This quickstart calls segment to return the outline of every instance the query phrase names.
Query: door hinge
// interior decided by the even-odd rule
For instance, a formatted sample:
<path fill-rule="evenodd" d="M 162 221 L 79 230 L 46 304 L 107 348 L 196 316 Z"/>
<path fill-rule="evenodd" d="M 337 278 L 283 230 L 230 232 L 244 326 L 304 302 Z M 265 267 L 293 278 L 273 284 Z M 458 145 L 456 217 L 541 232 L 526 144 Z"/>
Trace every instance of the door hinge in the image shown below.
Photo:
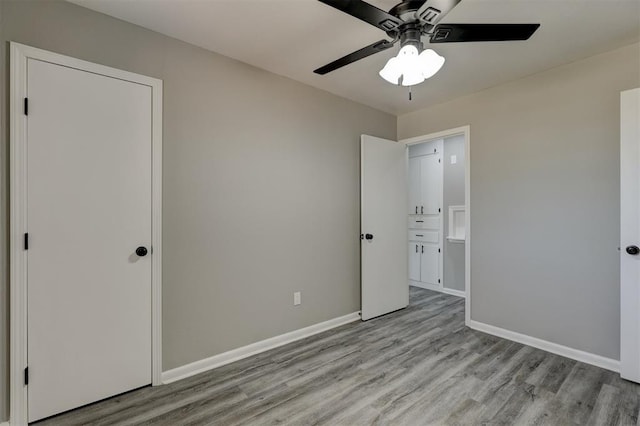
<path fill-rule="evenodd" d="M 24 384 L 27 385 L 29 384 L 29 370 L 27 366 L 24 370 Z"/>
<path fill-rule="evenodd" d="M 28 116 L 28 98 L 24 98 L 24 115 Z"/>
<path fill-rule="evenodd" d="M 24 235 L 24 250 L 28 250 L 29 248 L 29 235 L 30 234 L 26 233 Z"/>

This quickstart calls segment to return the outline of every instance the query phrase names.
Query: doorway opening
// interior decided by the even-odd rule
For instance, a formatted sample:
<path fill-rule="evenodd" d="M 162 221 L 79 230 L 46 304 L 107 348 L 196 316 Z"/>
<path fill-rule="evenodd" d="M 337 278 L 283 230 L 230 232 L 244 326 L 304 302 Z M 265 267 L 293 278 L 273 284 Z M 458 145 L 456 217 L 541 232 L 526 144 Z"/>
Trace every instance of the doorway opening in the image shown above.
<path fill-rule="evenodd" d="M 408 235 L 408 257 L 407 262 L 410 294 L 424 294 L 419 288 L 466 298 L 465 307 L 465 318 L 468 323 L 470 316 L 470 224 L 469 127 L 465 126 L 401 141 L 408 145 L 408 192 L 409 196 L 407 229 Z"/>

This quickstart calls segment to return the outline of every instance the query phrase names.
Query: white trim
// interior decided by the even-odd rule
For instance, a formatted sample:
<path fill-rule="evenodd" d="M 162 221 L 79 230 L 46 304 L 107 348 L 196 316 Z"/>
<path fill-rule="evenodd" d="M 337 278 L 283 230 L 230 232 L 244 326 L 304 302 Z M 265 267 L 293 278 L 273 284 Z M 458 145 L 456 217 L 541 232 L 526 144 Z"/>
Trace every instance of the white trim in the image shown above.
<path fill-rule="evenodd" d="M 483 323 L 471 319 L 466 325 L 470 328 L 496 336 L 523 344 L 565 357 L 602 368 L 615 372 L 619 372 L 620 361 L 576 349 L 530 336 Z"/>
<path fill-rule="evenodd" d="M 170 383 L 207 371 L 226 365 L 231 363 L 296 341 L 355 321 L 360 320 L 360 312 L 355 312 L 350 314 L 316 324 L 238 348 L 204 359 L 179 367 L 166 371 L 162 373 L 162 381 L 166 384 Z"/>
<path fill-rule="evenodd" d="M 163 172 L 162 163 L 163 99 L 163 80 L 152 79 L 153 84 L 152 89 L 152 227 L 151 231 L 152 245 L 151 259 L 152 263 L 152 385 L 157 386 L 162 384 L 161 376 L 162 372 L 162 254 L 162 181 Z"/>
<path fill-rule="evenodd" d="M 399 142 L 408 145 L 413 145 L 438 139 L 444 138 L 461 134 L 467 134 L 469 130 L 469 125 L 465 125 L 467 126 L 463 126 L 445 130 L 424 135 L 400 140 Z"/>
<path fill-rule="evenodd" d="M 10 426 L 10 423 L 8 422 L 2 422 L 4 423 L 0 423 L 0 426 Z"/>
<path fill-rule="evenodd" d="M 466 292 L 464 291 L 454 289 L 443 287 L 441 288 L 441 292 L 452 295 L 464 298 L 466 298 Z"/>
<path fill-rule="evenodd" d="M 17 43 L 11 41 L 10 46 L 10 232 L 10 386 L 10 425 L 27 425 L 28 412 L 27 403 L 27 389 L 24 385 L 22 373 L 27 363 L 27 331 L 26 266 L 27 256 L 21 245 L 22 240 L 21 236 L 26 232 L 26 154 L 25 150 L 27 120 L 22 111 L 23 100 L 27 95 L 27 59 L 31 58 L 149 86 L 152 90 L 152 237 L 151 247 L 153 251 L 152 264 L 152 385 L 161 384 L 162 353 L 161 308 L 162 225 L 161 221 L 162 167 L 162 81 L 157 79 L 77 59 Z"/>
<path fill-rule="evenodd" d="M 18 47 L 11 42 L 10 51 L 10 161 L 10 232 L 9 236 L 10 242 L 10 344 L 10 370 L 9 374 L 10 384 L 9 390 L 10 402 L 9 412 L 10 416 L 10 423 L 14 425 L 27 425 L 27 389 L 22 382 L 22 374 L 27 362 L 26 344 L 27 340 L 26 324 L 27 312 L 26 285 L 26 254 L 20 248 L 20 235 L 24 232 L 26 221 L 26 196 L 26 150 L 23 142 L 26 138 L 26 117 L 21 113 L 20 102 L 26 92 L 26 56 Z"/>
<path fill-rule="evenodd" d="M 436 143 L 439 149 L 441 173 L 440 190 L 440 198 L 439 203 L 440 207 L 439 222 L 439 265 L 438 281 L 444 290 L 444 263 L 445 251 L 444 238 L 446 230 L 444 228 L 445 218 L 444 195 L 444 181 L 445 175 L 444 171 L 445 167 L 444 146 L 444 137 Z"/>
<path fill-rule="evenodd" d="M 416 137 L 400 140 L 399 142 L 408 145 L 413 145 L 440 138 L 444 138 L 457 135 L 464 135 L 465 141 L 465 204 L 466 208 L 465 221 L 465 324 L 468 325 L 471 321 L 471 223 L 471 202 L 470 204 L 471 182 L 470 178 L 471 174 L 470 125 L 459 127 Z"/>
<path fill-rule="evenodd" d="M 459 297 L 466 298 L 466 292 L 427 283 L 415 281 L 410 280 L 408 285 L 434 291 L 447 294 L 453 295 Z"/>
<path fill-rule="evenodd" d="M 460 244 L 465 243 L 465 239 L 461 239 L 452 237 L 446 237 L 446 240 L 451 243 L 453 243 Z"/>

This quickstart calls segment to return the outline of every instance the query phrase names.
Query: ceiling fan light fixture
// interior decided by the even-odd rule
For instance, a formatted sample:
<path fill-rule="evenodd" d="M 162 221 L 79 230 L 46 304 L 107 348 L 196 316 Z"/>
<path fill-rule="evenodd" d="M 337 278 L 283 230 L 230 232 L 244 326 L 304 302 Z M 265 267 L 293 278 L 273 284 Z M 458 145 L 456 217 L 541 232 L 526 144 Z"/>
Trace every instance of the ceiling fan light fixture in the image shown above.
<path fill-rule="evenodd" d="M 404 71 L 402 81 L 402 86 L 414 86 L 421 83 L 425 80 L 422 74 L 421 70 L 416 67 L 412 67 Z"/>
<path fill-rule="evenodd" d="M 420 67 L 424 78 L 427 79 L 431 77 L 437 73 L 442 67 L 446 59 L 431 49 L 425 49 L 419 56 Z"/>
<path fill-rule="evenodd" d="M 383 79 L 392 84 L 397 85 L 399 84 L 399 80 L 402 75 L 402 71 L 401 62 L 398 58 L 392 57 L 380 71 L 379 74 Z"/>
<path fill-rule="evenodd" d="M 390 59 L 379 73 L 380 76 L 391 84 L 406 86 L 413 86 L 421 83 L 426 79 L 431 77 L 439 71 L 445 62 L 444 58 L 431 49 L 427 49 L 420 53 L 417 47 L 413 44 L 407 44 L 401 48 L 397 56 Z"/>

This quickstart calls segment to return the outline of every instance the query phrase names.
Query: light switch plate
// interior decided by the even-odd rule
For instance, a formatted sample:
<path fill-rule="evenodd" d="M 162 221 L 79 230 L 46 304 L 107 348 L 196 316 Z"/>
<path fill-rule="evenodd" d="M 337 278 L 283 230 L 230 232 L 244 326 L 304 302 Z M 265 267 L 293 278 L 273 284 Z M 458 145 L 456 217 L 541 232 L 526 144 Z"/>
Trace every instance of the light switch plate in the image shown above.
<path fill-rule="evenodd" d="M 451 155 L 450 158 L 450 164 L 456 164 L 457 162 L 457 156 L 455 155 Z"/>

